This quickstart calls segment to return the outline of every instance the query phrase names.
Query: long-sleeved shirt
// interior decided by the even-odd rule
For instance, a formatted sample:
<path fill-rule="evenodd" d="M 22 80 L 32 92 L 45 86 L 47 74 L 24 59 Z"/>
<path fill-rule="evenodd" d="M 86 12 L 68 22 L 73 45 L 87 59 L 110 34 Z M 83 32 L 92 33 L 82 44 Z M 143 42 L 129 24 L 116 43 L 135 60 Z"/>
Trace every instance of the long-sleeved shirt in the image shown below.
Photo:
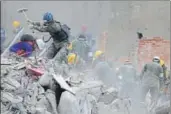
<path fill-rule="evenodd" d="M 33 51 L 33 46 L 28 42 L 19 42 L 15 44 L 11 47 L 10 46 L 10 51 L 13 52 L 18 53 L 19 51 L 23 51 L 23 53 L 21 53 L 18 55 L 23 54 L 21 55 L 27 57 L 31 55 Z"/>
<path fill-rule="evenodd" d="M 141 73 L 140 77 L 143 83 L 143 84 L 151 86 L 159 86 L 160 75 L 163 73 L 163 70 L 161 66 L 160 65 L 160 64 L 153 62 L 146 64 L 143 69 Z"/>
<path fill-rule="evenodd" d="M 48 33 L 52 36 L 53 40 L 59 42 L 64 41 L 68 41 L 68 37 L 66 33 L 63 31 L 60 23 L 56 21 L 51 21 L 53 22 L 47 22 L 42 24 L 39 22 L 33 22 L 32 24 L 34 25 L 33 28 L 41 32 L 50 32 Z"/>

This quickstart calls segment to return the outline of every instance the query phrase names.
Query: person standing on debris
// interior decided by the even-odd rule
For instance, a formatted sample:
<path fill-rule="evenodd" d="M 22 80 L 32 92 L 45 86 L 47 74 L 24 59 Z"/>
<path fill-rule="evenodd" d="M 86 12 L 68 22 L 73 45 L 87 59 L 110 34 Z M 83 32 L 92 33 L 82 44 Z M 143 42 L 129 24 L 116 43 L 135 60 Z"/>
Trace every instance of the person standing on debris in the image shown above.
<path fill-rule="evenodd" d="M 87 42 L 86 37 L 85 35 L 81 35 L 73 42 L 72 43 L 72 51 L 73 53 L 77 53 L 83 60 L 87 62 L 88 60 L 88 54 L 90 50 L 90 48 Z"/>
<path fill-rule="evenodd" d="M 141 98 L 142 102 L 144 102 L 146 95 L 148 92 L 149 90 L 152 97 L 150 98 L 152 98 L 152 102 L 155 103 L 157 100 L 159 94 L 160 78 L 163 78 L 163 70 L 159 63 L 160 63 L 160 58 L 156 56 L 156 57 L 153 58 L 153 62 L 149 63 L 146 64 L 143 69 L 140 76 L 140 79 L 142 83 L 142 95 L 141 93 L 142 97 Z"/>
<path fill-rule="evenodd" d="M 20 42 L 19 42 L 15 44 L 11 47 L 10 46 L 10 51 L 16 53 L 17 53 L 17 55 L 21 56 L 26 57 L 30 56 L 35 49 L 36 43 L 36 42 L 33 36 L 28 34 L 25 34 L 21 36 Z"/>
<path fill-rule="evenodd" d="M 66 61 L 67 59 L 68 49 L 67 51 L 67 46 L 69 42 L 70 33 L 70 29 L 67 25 L 63 25 L 59 22 L 55 20 L 54 19 L 52 14 L 48 12 L 44 14 L 43 19 L 45 21 L 42 26 L 40 22 L 33 22 L 29 20 L 27 21 L 33 25 L 32 28 L 41 32 L 49 32 L 49 33 L 53 39 L 53 42 L 49 49 L 48 48 L 47 57 L 49 59 L 53 59 L 56 55 L 56 59 L 59 61 L 64 61 L 62 60 Z"/>

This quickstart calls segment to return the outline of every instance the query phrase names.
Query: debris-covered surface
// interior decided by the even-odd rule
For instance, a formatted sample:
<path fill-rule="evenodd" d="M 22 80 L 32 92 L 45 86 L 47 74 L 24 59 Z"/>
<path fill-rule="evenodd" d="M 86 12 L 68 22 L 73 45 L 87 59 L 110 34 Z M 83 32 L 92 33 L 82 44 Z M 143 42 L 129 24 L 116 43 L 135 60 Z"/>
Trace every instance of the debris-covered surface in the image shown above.
<path fill-rule="evenodd" d="M 41 113 L 48 114 L 99 114 L 98 104 L 102 102 L 109 107 L 113 106 L 117 109 L 116 105 L 118 101 L 116 100 L 118 96 L 117 95 L 118 91 L 114 88 L 110 87 L 106 87 L 103 83 L 92 76 L 91 71 L 80 72 L 78 73 L 69 70 L 65 64 L 59 65 L 57 62 L 49 61 L 48 62 L 41 58 L 37 58 L 37 61 L 34 57 L 26 58 L 18 57 L 14 54 L 12 54 L 8 57 L 1 59 L 1 94 L 2 92 L 1 99 L 1 113 L 6 114 L 6 113 L 11 114 L 16 114 L 20 113 L 24 114 L 28 113 L 33 114 L 43 114 Z"/>

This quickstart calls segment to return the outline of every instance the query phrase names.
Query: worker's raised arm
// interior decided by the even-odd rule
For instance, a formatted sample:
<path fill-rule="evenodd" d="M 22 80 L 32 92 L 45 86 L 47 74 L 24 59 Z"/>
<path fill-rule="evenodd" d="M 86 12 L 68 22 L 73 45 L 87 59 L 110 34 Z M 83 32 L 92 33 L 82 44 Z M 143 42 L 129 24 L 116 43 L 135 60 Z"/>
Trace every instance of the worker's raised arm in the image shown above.
<path fill-rule="evenodd" d="M 43 24 L 40 22 L 32 22 L 31 24 L 35 26 L 41 26 Z"/>
<path fill-rule="evenodd" d="M 33 26 L 33 29 L 38 30 L 40 32 L 49 32 L 48 29 L 48 27 L 46 26 Z"/>

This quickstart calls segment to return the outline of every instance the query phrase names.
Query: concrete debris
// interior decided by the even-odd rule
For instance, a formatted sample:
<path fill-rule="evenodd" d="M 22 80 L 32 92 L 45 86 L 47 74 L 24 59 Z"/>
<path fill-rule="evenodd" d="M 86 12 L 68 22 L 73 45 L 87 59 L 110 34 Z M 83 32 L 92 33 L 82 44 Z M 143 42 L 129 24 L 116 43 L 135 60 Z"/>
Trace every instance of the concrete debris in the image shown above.
<path fill-rule="evenodd" d="M 70 93 L 74 94 L 76 93 L 72 90 L 71 86 L 70 88 L 69 86 L 61 75 L 58 75 L 58 76 L 54 74 L 53 75 L 52 73 L 53 77 L 63 90 L 64 88 L 65 90 L 70 92 Z"/>
<path fill-rule="evenodd" d="M 59 114 L 80 114 L 79 105 L 79 104 L 76 98 L 73 94 L 70 94 L 70 92 L 66 91 L 62 93 L 58 108 L 59 110 Z"/>
<path fill-rule="evenodd" d="M 43 75 L 35 79 L 35 76 L 26 69 L 31 66 L 34 68 L 41 67 L 42 69 L 42 65 L 40 62 L 44 61 L 42 58 L 39 62 L 39 59 L 37 65 L 34 58 L 29 58 L 26 60 L 20 57 L 14 56 L 3 59 L 4 64 L 11 64 L 9 65 L 5 65 L 1 70 L 1 107 L 1 113 L 6 114 L 25 114 L 29 113 L 34 114 L 90 114 L 91 110 L 93 109 L 95 114 L 97 114 L 97 110 L 90 107 L 96 106 L 96 97 L 91 96 L 90 94 L 88 98 L 88 90 L 94 88 L 98 87 L 102 85 L 102 83 L 94 82 L 85 82 L 81 79 L 75 80 L 81 82 L 76 85 L 69 85 L 69 83 L 72 83 L 72 80 L 67 80 L 69 75 L 69 71 L 65 64 L 59 68 L 59 64 L 51 65 L 45 61 L 44 63 L 46 67 Z M 76 90 L 82 90 L 82 96 L 79 91 L 75 91 L 74 87 L 75 88 L 80 88 Z M 77 77 L 80 76 L 78 73 L 76 73 Z"/>
<path fill-rule="evenodd" d="M 108 87 L 101 81 L 95 79 L 93 75 L 89 75 L 91 71 L 83 72 L 76 72 L 70 71 L 66 64 L 58 65 L 60 64 L 51 60 L 47 61 L 42 58 L 37 58 L 37 60 L 34 58 L 28 58 L 26 59 L 13 55 L 5 59 L 4 58 L 5 63 L 11 64 L 9 65 L 5 65 L 1 70 L 1 109 L 1 113 L 6 114 L 38 114 L 99 114 L 99 103 L 102 102 L 109 107 L 117 104 L 118 93 L 117 89 L 112 87 Z M 28 68 L 38 69 L 39 68 L 43 69 L 43 74 L 38 76 L 35 74 L 28 71 Z"/>

